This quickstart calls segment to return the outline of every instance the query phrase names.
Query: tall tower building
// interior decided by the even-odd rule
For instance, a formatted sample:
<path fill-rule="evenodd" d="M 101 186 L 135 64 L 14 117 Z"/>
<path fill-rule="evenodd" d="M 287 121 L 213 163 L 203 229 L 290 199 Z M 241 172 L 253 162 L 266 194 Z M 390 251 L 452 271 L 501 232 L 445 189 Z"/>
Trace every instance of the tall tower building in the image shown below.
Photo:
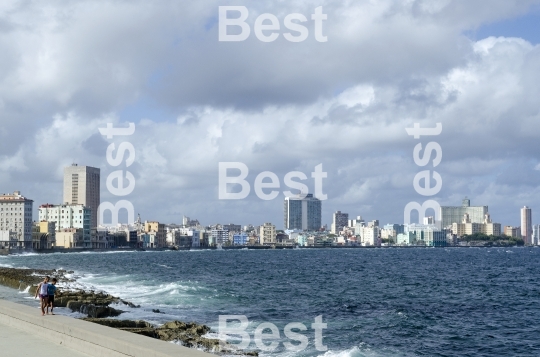
<path fill-rule="evenodd" d="M 524 206 L 521 210 L 521 235 L 524 241 L 525 245 L 529 245 L 532 244 L 532 210 L 526 206 Z"/>
<path fill-rule="evenodd" d="M 343 213 L 340 211 L 338 211 L 333 214 L 333 222 L 331 226 L 331 232 L 334 234 L 340 234 L 338 233 L 344 229 L 344 227 L 348 227 L 348 213 Z"/>
<path fill-rule="evenodd" d="M 91 209 L 90 216 L 90 224 L 91 228 L 97 227 L 97 221 L 98 209 L 100 202 L 100 169 L 88 166 L 78 166 L 76 163 L 64 168 L 64 203 L 71 204 L 81 204 Z"/>
<path fill-rule="evenodd" d="M 306 197 L 298 196 L 290 197 L 286 197 L 284 201 L 284 225 L 285 229 L 300 229 L 306 231 L 316 231 L 321 228 L 322 216 L 321 217 L 322 207 L 322 201 L 314 197 L 313 194 L 307 194 Z"/>

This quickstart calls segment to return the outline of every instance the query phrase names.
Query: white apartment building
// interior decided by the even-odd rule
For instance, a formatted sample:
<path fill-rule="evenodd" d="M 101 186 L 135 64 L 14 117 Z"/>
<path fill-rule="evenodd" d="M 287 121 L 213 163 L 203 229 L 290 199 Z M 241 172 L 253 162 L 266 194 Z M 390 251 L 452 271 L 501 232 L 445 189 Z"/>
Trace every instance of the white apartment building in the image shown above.
<path fill-rule="evenodd" d="M 229 234 L 227 230 L 217 229 L 212 229 L 211 232 L 212 243 L 217 245 L 222 244 L 220 245 L 226 244 L 227 241 L 228 243 L 229 235 Z"/>
<path fill-rule="evenodd" d="M 97 219 L 98 213 L 98 208 L 100 204 L 100 169 L 88 166 L 78 166 L 76 163 L 71 166 L 64 168 L 64 184 L 63 191 L 64 203 L 68 204 L 83 205 L 89 208 L 91 212 L 90 228 L 96 228 L 98 225 Z"/>
<path fill-rule="evenodd" d="M 259 241 L 261 245 L 268 244 L 275 244 L 276 242 L 276 226 L 270 223 L 264 223 L 259 229 Z"/>
<path fill-rule="evenodd" d="M 57 231 L 71 228 L 82 229 L 82 241 L 76 246 L 79 248 L 92 248 L 91 235 L 91 210 L 87 207 L 81 204 L 68 204 L 58 205 L 44 204 L 39 207 L 39 221 L 55 222 Z"/>
<path fill-rule="evenodd" d="M 360 227 L 359 233 L 360 237 L 360 241 L 363 246 L 374 246 L 379 245 L 379 239 L 378 241 L 379 232 L 379 228 L 376 226 L 369 225 L 371 226 L 364 226 Z"/>
<path fill-rule="evenodd" d="M 0 231 L 6 232 L 3 236 L 8 238 L 11 242 L 9 246 L 21 248 L 32 248 L 32 211 L 33 201 L 22 196 L 20 191 L 16 191 L 12 194 L 4 194 L 0 195 Z M 11 238 L 16 237 L 15 241 Z"/>

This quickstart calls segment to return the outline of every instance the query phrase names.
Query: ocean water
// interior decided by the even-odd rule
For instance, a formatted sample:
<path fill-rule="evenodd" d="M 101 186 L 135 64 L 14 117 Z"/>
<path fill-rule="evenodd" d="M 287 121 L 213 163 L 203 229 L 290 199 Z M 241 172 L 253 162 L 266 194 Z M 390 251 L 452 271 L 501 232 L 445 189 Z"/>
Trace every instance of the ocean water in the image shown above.
<path fill-rule="evenodd" d="M 0 266 L 74 270 L 78 283 L 87 288 L 102 290 L 141 305 L 139 309 L 120 308 L 127 311 L 118 318 L 142 319 L 156 323 L 177 319 L 208 324 L 217 332 L 219 315 L 245 315 L 249 321 L 248 332 L 252 333 L 260 323 L 269 322 L 278 326 L 280 347 L 273 351 L 262 352 L 262 356 L 307 356 L 344 357 L 385 356 L 540 356 L 540 248 L 448 248 L 444 249 L 324 249 L 191 251 L 106 253 L 34 254 L 0 257 Z M 292 322 L 301 322 L 309 329 L 302 332 L 310 340 L 307 349 L 295 352 L 286 350 L 282 342 L 288 341 L 283 332 L 284 326 Z M 323 331 L 323 343 L 329 350 L 321 352 L 315 348 L 312 324 L 320 314 L 327 326 Z M 37 302 L 24 293 L 1 287 L 0 297 L 37 306 Z M 152 313 L 157 308 L 166 314 Z"/>

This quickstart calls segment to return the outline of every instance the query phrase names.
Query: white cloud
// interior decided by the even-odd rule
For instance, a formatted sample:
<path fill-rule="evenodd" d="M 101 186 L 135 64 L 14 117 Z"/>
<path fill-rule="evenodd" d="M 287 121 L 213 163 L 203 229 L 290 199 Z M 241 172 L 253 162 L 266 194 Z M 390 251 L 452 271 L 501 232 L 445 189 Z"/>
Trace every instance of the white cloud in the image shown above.
<path fill-rule="evenodd" d="M 205 222 L 223 220 L 257 224 L 269 220 L 282 224 L 281 202 L 261 202 L 252 196 L 245 202 L 217 201 L 217 166 L 219 161 L 241 161 L 249 165 L 251 183 L 258 172 L 272 170 L 281 178 L 288 171 L 299 170 L 309 174 L 320 162 L 328 172 L 324 221 L 328 221 L 330 212 L 340 209 L 354 216 L 365 210 L 384 221 L 401 219 L 401 209 L 408 201 L 422 199 L 412 188 L 412 178 L 419 169 L 412 161 L 412 150 L 417 141 L 406 135 L 404 128 L 420 121 L 426 127 L 442 121 L 444 134 L 436 138 L 443 148 L 443 161 L 438 169 L 445 183 L 439 197 L 448 204 L 465 194 L 494 202 L 494 212 L 502 216 L 513 208 L 503 206 L 504 198 L 526 197 L 537 202 L 540 197 L 530 172 L 538 171 L 537 135 L 540 123 L 538 107 L 540 54 L 537 47 L 519 38 L 492 37 L 472 43 L 462 33 L 481 24 L 524 13 L 530 2 L 496 1 L 488 7 L 482 1 L 322 2 L 329 18 L 324 27 L 330 40 L 324 44 L 310 40 L 297 45 L 281 41 L 267 45 L 250 38 L 246 43 L 218 43 L 215 24 L 218 2 L 80 2 L 44 6 L 40 3 L 0 5 L 0 186 L 24 185 L 23 193 L 41 203 L 59 200 L 62 167 L 73 162 L 101 167 L 103 178 L 113 169 L 104 161 L 107 142 L 98 135 L 98 128 L 109 122 L 136 121 L 138 130 L 128 140 L 137 148 L 137 162 L 130 168 L 138 181 L 132 199 L 140 212 L 151 220 L 178 221 L 182 212 Z M 292 12 L 311 13 L 314 5 L 306 1 L 279 3 L 268 1 L 248 3 L 251 13 L 272 12 L 280 16 Z M 516 167 L 532 179 L 518 179 L 509 167 Z"/>

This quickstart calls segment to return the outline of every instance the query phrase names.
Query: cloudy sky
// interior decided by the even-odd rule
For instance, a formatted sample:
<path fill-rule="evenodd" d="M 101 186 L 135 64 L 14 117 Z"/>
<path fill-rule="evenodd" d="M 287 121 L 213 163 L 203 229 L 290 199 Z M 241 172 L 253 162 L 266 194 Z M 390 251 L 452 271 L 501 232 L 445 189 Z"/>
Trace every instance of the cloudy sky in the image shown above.
<path fill-rule="evenodd" d="M 62 168 L 74 162 L 101 168 L 102 201 L 118 201 L 105 187 L 107 174 L 127 166 L 111 167 L 105 157 L 108 144 L 129 141 L 136 149 L 136 162 L 127 169 L 135 176 L 136 189 L 127 196 L 143 219 L 179 223 L 184 214 L 205 223 L 261 224 L 268 221 L 283 227 L 283 193 L 270 202 L 259 199 L 252 190 L 245 200 L 219 200 L 218 195 L 218 162 L 242 162 L 248 166 L 250 186 L 259 172 L 272 171 L 281 179 L 281 192 L 288 189 L 282 182 L 287 171 L 302 171 L 308 178 L 305 183 L 313 190 L 312 170 L 321 163 L 328 176 L 324 181 L 323 223 L 331 223 L 331 213 L 338 210 L 383 222 L 403 222 L 403 207 L 409 202 L 426 200 L 412 188 L 415 174 L 433 166 L 419 167 L 413 160 L 414 145 L 436 140 L 443 152 L 441 163 L 435 169 L 443 179 L 442 190 L 431 198 L 443 205 L 459 205 L 465 195 L 476 205 L 488 205 L 494 221 L 507 225 L 519 225 L 519 208 L 525 204 L 533 208 L 533 223 L 540 223 L 540 27 L 540 1 L 513 0 L 301 1 L 84 1 L 2 1 L 0 5 L 0 192 L 19 190 L 34 201 L 36 218 L 39 204 L 62 202 Z M 252 34 L 244 42 L 219 42 L 218 7 L 228 5 L 246 6 Z M 259 42 L 252 29 L 256 19 L 262 12 L 274 14 L 282 24 L 275 42 Z M 288 42 L 284 37 L 283 19 L 293 12 L 307 16 L 308 38 L 302 42 Z M 125 127 L 129 121 L 137 126 L 134 135 L 109 141 L 97 131 L 108 123 Z M 416 122 L 428 128 L 442 122 L 442 135 L 415 140 L 404 131 Z M 311 15 L 319 5 L 327 16 L 322 28 L 328 42 L 317 42 Z"/>

